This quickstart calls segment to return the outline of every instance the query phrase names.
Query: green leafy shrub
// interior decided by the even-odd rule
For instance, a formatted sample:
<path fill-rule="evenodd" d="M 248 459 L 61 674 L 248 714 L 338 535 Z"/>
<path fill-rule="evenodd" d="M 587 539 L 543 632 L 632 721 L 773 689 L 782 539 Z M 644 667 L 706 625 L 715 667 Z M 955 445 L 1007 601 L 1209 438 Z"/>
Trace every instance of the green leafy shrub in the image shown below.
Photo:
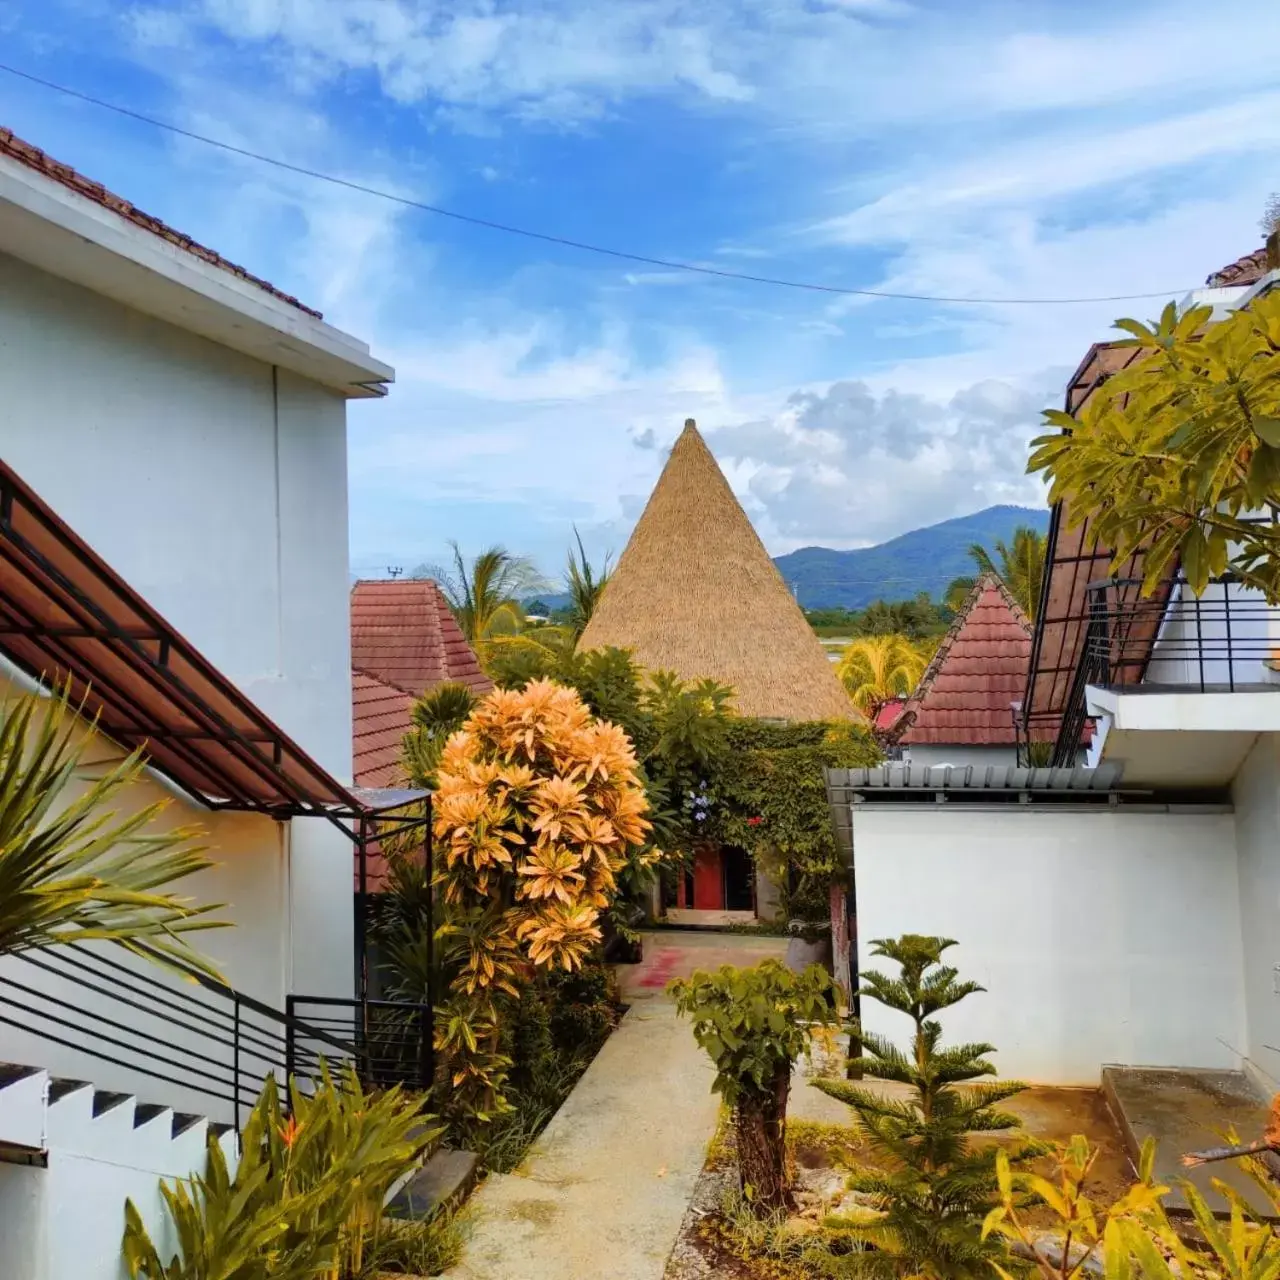
<path fill-rule="evenodd" d="M 863 1076 L 909 1086 L 906 1099 L 841 1080 L 821 1079 L 814 1086 L 852 1107 L 863 1139 L 878 1166 L 855 1168 L 848 1186 L 869 1199 L 867 1211 L 831 1219 L 831 1223 L 868 1247 L 857 1259 L 858 1273 L 895 1280 L 925 1276 L 932 1280 L 990 1280 L 992 1263 L 1008 1264 L 1007 1241 L 982 1230 L 985 1217 L 999 1202 L 995 1146 L 974 1147 L 969 1135 L 1015 1130 L 1020 1122 L 996 1106 L 1025 1087 L 1017 1082 L 973 1083 L 996 1073 L 986 1056 L 994 1047 L 984 1044 L 941 1045 L 942 1026 L 933 1016 L 983 988 L 972 982 L 959 982 L 957 970 L 941 963 L 942 954 L 954 944 L 950 939 L 908 934 L 896 939 L 874 941 L 873 954 L 893 960 L 902 971 L 896 979 L 875 971 L 864 973 L 861 994 L 909 1017 L 915 1030 L 905 1052 L 882 1036 L 861 1032 L 863 1052 L 848 1064 Z M 1006 1157 L 1016 1165 L 1042 1149 L 1027 1140 L 1015 1140 Z"/>
<path fill-rule="evenodd" d="M 525 990 L 503 1027 L 503 1053 L 512 1062 L 506 1095 L 509 1108 L 486 1125 L 470 1130 L 470 1141 L 474 1142 L 487 1170 L 506 1173 L 517 1166 L 532 1143 L 555 1114 L 616 1025 L 620 1010 L 613 998 L 608 968 L 598 961 L 590 961 L 574 972 L 551 971 Z"/>
<path fill-rule="evenodd" d="M 714 782 L 720 798 L 713 835 L 723 842 L 748 849 L 783 891 L 783 910 L 798 919 L 829 920 L 829 886 L 841 882 L 846 870 L 834 840 L 825 783 L 825 769 L 872 766 L 883 758 L 879 747 L 867 729 L 855 724 L 806 723 L 780 726 L 752 719 L 730 722 L 726 758 L 731 763 Z"/>
<path fill-rule="evenodd" d="M 720 967 L 715 973 L 697 972 L 689 979 L 675 979 L 668 988 L 680 1013 L 691 1019 L 696 1040 L 711 1058 L 717 1072 L 712 1088 L 733 1108 L 740 1189 L 762 1214 L 788 1207 L 790 1199 L 786 1167 L 786 1112 L 793 1065 L 808 1050 L 815 1028 L 835 1021 L 829 998 L 831 979 L 821 967 L 814 965 L 798 976 L 774 959 L 751 968 Z"/>
<path fill-rule="evenodd" d="M 467 1229 L 466 1218 L 452 1213 L 437 1213 L 422 1221 L 384 1220 L 378 1236 L 368 1251 L 361 1274 L 351 1280 L 381 1280 L 385 1276 L 430 1277 L 442 1274 L 461 1259 Z"/>
<path fill-rule="evenodd" d="M 436 775 L 446 742 L 451 735 L 461 729 L 479 700 L 469 687 L 459 682 L 446 681 L 425 692 L 414 705 L 411 712 L 413 728 L 405 737 L 403 744 L 403 759 L 407 778 L 414 787 L 435 789 Z"/>
<path fill-rule="evenodd" d="M 1171 1280 L 1194 1276 L 1206 1280 L 1273 1280 L 1280 1272 L 1280 1240 L 1270 1223 L 1261 1221 L 1237 1189 L 1216 1178 L 1212 1186 L 1229 1204 L 1228 1220 L 1218 1219 L 1198 1188 L 1187 1180 L 1177 1183 L 1198 1231 L 1194 1236 L 1183 1221 L 1175 1228 L 1162 1204 L 1171 1187 L 1155 1182 L 1155 1143 L 1148 1138 L 1139 1157 L 1138 1180 L 1110 1205 L 1099 1204 L 1085 1194 L 1085 1182 L 1099 1153 L 1080 1135 L 1055 1149 L 1053 1174 L 1048 1177 L 1013 1169 L 1003 1151 L 996 1155 L 1001 1200 L 985 1220 L 984 1231 L 1020 1246 L 1020 1256 L 1032 1258 L 1041 1280 L 1067 1280 L 1101 1270 L 1108 1280 Z M 1280 1214 L 1280 1187 L 1256 1155 L 1244 1155 L 1242 1165 L 1275 1213 Z M 1053 1215 L 1057 1247 L 1047 1247 L 1042 1233 L 1031 1226 L 1025 1213 L 1028 1202 Z M 1007 1269 L 997 1268 L 1004 1280 L 1013 1280 Z M 1184 1158 L 1184 1163 L 1201 1163 L 1194 1158 Z"/>
<path fill-rule="evenodd" d="M 441 1133 L 415 1100 L 396 1088 L 377 1095 L 366 1093 L 350 1067 L 336 1083 L 326 1070 L 313 1096 L 291 1088 L 291 1114 L 286 1116 L 274 1078 L 269 1077 L 241 1135 L 242 1154 L 233 1176 L 214 1134 L 209 1137 L 206 1172 L 188 1181 L 161 1185 L 164 1201 L 178 1241 L 178 1252 L 162 1258 L 132 1201 L 127 1201 L 123 1255 L 131 1280 L 343 1280 L 361 1274 L 369 1248 L 377 1241 L 386 1191 L 397 1176 L 413 1165 Z"/>

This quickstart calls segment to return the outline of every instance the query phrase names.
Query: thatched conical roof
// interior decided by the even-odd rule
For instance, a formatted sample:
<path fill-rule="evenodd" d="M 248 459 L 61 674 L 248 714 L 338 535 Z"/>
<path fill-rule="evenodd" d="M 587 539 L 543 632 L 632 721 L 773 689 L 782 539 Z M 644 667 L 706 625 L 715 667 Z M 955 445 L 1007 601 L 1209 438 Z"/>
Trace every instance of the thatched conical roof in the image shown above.
<path fill-rule="evenodd" d="M 580 650 L 614 646 L 630 649 L 639 665 L 649 670 L 669 669 L 686 679 L 711 678 L 734 687 L 737 709 L 742 715 L 799 721 L 859 718 L 823 650 L 691 419 L 674 447 L 648 503 L 580 641 Z"/>

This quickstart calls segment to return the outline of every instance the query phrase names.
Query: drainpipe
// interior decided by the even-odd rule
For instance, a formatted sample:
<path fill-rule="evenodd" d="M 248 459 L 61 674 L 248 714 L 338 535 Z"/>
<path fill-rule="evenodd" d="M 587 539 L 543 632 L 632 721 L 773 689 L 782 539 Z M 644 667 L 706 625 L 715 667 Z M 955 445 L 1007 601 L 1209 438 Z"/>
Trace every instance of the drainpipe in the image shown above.
<path fill-rule="evenodd" d="M 853 1027 L 850 1034 L 849 1059 L 860 1057 L 862 1052 L 862 1042 L 857 1030 L 860 1025 L 861 1009 L 856 900 L 856 890 L 851 866 L 849 887 L 846 892 L 846 911 L 849 946 L 850 1011 Z M 862 1079 L 861 1068 L 849 1066 L 846 1072 L 847 1079 Z"/>

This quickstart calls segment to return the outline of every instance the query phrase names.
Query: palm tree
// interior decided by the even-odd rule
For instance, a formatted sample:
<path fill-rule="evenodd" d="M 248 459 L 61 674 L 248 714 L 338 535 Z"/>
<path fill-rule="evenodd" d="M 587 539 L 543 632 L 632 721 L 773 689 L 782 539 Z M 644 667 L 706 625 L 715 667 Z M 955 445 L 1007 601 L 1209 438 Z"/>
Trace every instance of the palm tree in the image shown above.
<path fill-rule="evenodd" d="M 198 828 L 158 830 L 154 823 L 166 802 L 158 802 L 131 813 L 118 801 L 142 776 L 146 762 L 139 750 L 88 781 L 77 715 L 64 689 L 52 698 L 36 692 L 0 706 L 0 955 L 91 941 L 110 941 L 160 964 L 175 963 L 217 976 L 215 969 L 188 945 L 183 934 L 231 923 L 207 918 L 218 906 L 195 906 L 189 899 L 158 889 L 212 865 L 194 843 Z"/>
<path fill-rule="evenodd" d="M 411 716 L 414 728 L 403 739 L 403 762 L 406 774 L 412 786 L 435 790 L 436 774 L 444 747 L 449 737 L 462 727 L 476 706 L 478 699 L 471 689 L 459 682 L 447 681 L 435 686 L 423 694 L 412 707 Z"/>
<path fill-rule="evenodd" d="M 922 654 L 905 637 L 898 635 L 879 635 L 855 638 L 844 650 L 837 665 L 836 673 L 857 707 L 868 717 L 873 717 L 884 703 L 893 698 L 910 694 L 918 682 L 927 664 Z"/>
<path fill-rule="evenodd" d="M 953 613 L 958 613 L 964 606 L 976 582 L 976 578 L 969 576 L 961 576 L 953 579 L 946 588 L 943 599 L 944 606 Z"/>
<path fill-rule="evenodd" d="M 574 534 L 577 545 L 576 554 L 573 548 L 569 550 L 566 583 L 570 597 L 567 624 L 575 641 L 581 636 L 592 616 L 611 574 L 610 556 L 606 555 L 598 574 L 588 560 L 580 535 L 574 525 Z"/>
<path fill-rule="evenodd" d="M 981 573 L 988 573 L 997 576 L 1030 621 L 1035 622 L 1043 573 L 1047 539 L 1045 535 L 1028 526 L 1020 526 L 1014 530 L 1011 544 L 1007 545 L 1002 539 L 995 542 L 996 559 L 980 544 L 973 544 L 968 551 Z"/>
<path fill-rule="evenodd" d="M 529 558 L 515 555 L 497 544 L 477 554 L 468 566 L 457 543 L 450 542 L 454 563 L 451 569 L 426 570 L 440 585 L 466 638 L 473 648 L 477 648 L 494 635 L 512 634 L 524 625 L 524 612 L 519 600 L 543 588 L 542 580 Z"/>

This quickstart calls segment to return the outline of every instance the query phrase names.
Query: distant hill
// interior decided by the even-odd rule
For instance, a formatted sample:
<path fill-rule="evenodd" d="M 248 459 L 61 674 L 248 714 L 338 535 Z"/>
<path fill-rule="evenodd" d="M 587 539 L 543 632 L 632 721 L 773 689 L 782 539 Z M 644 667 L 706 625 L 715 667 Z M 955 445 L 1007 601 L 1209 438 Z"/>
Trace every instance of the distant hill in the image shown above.
<path fill-rule="evenodd" d="M 912 531 L 875 546 L 850 551 L 808 546 L 774 560 L 804 608 L 842 607 L 859 610 L 877 599 L 891 601 L 912 598 L 923 590 L 937 599 L 952 579 L 974 572 L 967 548 L 975 542 L 991 548 L 997 539 L 1009 540 L 1014 529 L 1023 524 L 1043 532 L 1048 528 L 1049 512 L 1045 509 L 1001 505 Z"/>

